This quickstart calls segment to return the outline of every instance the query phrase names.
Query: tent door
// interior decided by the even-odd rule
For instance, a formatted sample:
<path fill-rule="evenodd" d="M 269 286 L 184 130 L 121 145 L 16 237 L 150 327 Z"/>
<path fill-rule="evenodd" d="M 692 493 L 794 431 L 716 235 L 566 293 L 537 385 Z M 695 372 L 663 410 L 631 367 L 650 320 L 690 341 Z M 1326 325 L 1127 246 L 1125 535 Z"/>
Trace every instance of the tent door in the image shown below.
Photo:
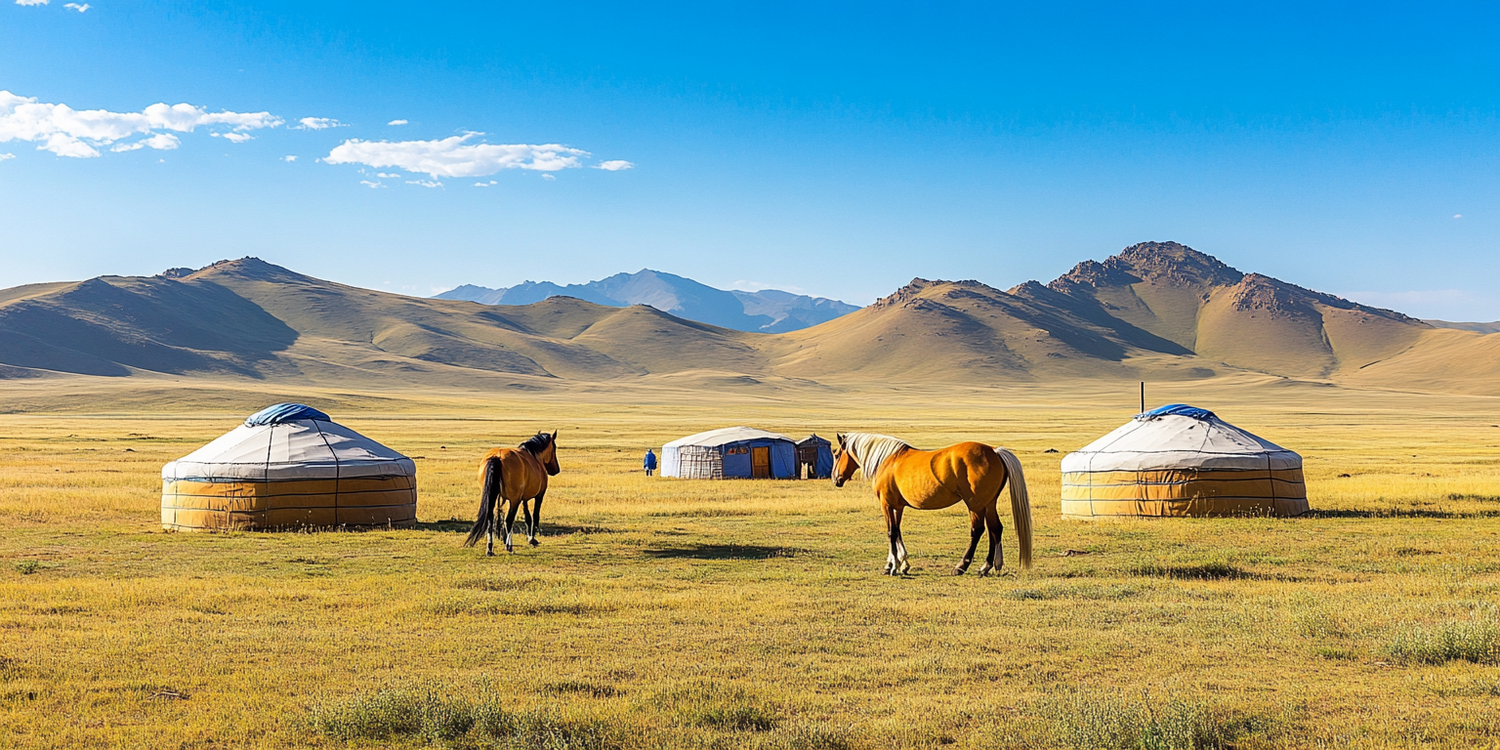
<path fill-rule="evenodd" d="M 752 447 L 752 478 L 771 478 L 771 455 L 769 447 Z"/>

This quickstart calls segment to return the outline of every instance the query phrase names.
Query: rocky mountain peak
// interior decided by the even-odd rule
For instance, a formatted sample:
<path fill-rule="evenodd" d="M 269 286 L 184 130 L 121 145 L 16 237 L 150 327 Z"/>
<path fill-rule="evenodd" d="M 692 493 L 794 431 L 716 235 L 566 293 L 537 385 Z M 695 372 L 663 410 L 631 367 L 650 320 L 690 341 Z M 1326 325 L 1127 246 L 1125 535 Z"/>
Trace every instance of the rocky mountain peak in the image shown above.
<path fill-rule="evenodd" d="M 924 291 L 932 286 L 946 282 L 923 279 L 918 277 L 889 295 L 879 299 L 870 306 L 874 309 L 882 309 L 899 306 L 914 299 Z"/>
<path fill-rule="evenodd" d="M 1066 292 L 1112 286 L 1124 286 L 1144 281 L 1171 286 L 1219 286 L 1237 284 L 1244 274 L 1213 257 L 1176 242 L 1145 242 L 1132 245 L 1102 262 L 1084 261 L 1048 285 L 1056 291 Z"/>
<path fill-rule="evenodd" d="M 1115 261 L 1117 265 L 1127 267 L 1144 280 L 1172 284 L 1205 284 L 1217 286 L 1239 283 L 1244 274 L 1211 256 L 1175 242 L 1143 242 L 1126 248 L 1106 262 Z"/>

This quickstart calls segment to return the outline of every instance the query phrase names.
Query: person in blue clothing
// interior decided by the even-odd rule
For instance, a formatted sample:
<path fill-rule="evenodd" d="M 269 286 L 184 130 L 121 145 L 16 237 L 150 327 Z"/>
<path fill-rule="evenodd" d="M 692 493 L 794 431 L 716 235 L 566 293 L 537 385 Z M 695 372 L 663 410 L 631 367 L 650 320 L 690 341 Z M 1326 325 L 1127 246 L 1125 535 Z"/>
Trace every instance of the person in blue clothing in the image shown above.
<path fill-rule="evenodd" d="M 649 478 L 653 473 L 657 466 L 657 457 L 651 449 L 648 450 L 644 458 L 644 467 L 645 473 Z"/>

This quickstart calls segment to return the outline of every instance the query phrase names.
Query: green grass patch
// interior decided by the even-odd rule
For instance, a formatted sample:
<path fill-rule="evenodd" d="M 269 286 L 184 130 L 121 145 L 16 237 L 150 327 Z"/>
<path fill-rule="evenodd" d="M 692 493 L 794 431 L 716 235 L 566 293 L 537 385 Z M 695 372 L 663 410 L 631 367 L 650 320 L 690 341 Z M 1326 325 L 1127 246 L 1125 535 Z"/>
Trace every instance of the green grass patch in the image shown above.
<path fill-rule="evenodd" d="M 460 694 L 456 688 L 440 687 L 388 691 L 356 695 L 315 706 L 306 717 L 310 728 L 319 735 L 348 742 L 369 741 L 382 742 L 399 741 L 446 747 L 495 747 L 543 750 L 611 750 L 628 746 L 622 728 L 595 718 L 571 716 L 548 708 L 508 709 L 499 697 L 482 686 L 468 690 L 473 696 Z"/>
<path fill-rule="evenodd" d="M 1472 619 L 1450 621 L 1430 626 L 1411 626 L 1395 634 L 1384 646 L 1383 653 L 1394 661 L 1411 664 L 1441 664 L 1453 661 L 1465 661 L 1482 664 L 1500 663 L 1500 625 L 1491 613 L 1477 613 Z"/>
<path fill-rule="evenodd" d="M 1269 719 L 1238 714 L 1204 701 L 1167 697 L 1146 692 L 1137 695 L 1105 690 L 1071 690 L 1051 693 L 1035 704 L 1035 712 L 1045 720 L 1053 741 L 1063 747 L 1085 750 L 1201 750 L 1236 747 L 1251 736 L 1266 734 L 1274 723 Z"/>
<path fill-rule="evenodd" d="M 775 728 L 782 720 L 780 708 L 741 687 L 713 682 L 705 682 L 676 687 L 661 691 L 655 697 L 655 702 L 670 712 L 680 724 L 723 731 L 743 731 L 764 732 Z"/>
<path fill-rule="evenodd" d="M 39 571 L 42 567 L 40 562 L 36 560 L 20 560 L 15 563 L 14 567 L 17 572 L 22 575 L 30 575 Z"/>

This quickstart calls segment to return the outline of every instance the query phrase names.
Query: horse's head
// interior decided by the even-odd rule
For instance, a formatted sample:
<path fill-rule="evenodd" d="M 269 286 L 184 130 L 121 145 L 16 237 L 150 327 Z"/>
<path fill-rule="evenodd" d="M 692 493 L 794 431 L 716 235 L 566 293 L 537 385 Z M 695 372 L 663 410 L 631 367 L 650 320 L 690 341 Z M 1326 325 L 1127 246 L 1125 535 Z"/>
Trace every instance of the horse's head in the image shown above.
<path fill-rule="evenodd" d="M 837 433 L 837 439 L 838 445 L 834 452 L 835 461 L 832 476 L 835 487 L 840 487 L 851 478 L 854 472 L 860 468 L 858 464 L 846 446 L 846 436 L 842 433 Z"/>
<path fill-rule="evenodd" d="M 557 432 L 555 429 L 548 438 L 547 445 L 542 454 L 539 458 L 544 465 L 549 476 L 555 476 L 560 472 L 560 468 L 557 458 L 557 446 L 556 442 Z"/>
<path fill-rule="evenodd" d="M 520 447 L 530 453 L 542 463 L 549 476 L 555 476 L 561 471 L 557 460 L 556 451 L 556 444 L 557 430 L 550 434 L 541 432 L 522 443 Z"/>

